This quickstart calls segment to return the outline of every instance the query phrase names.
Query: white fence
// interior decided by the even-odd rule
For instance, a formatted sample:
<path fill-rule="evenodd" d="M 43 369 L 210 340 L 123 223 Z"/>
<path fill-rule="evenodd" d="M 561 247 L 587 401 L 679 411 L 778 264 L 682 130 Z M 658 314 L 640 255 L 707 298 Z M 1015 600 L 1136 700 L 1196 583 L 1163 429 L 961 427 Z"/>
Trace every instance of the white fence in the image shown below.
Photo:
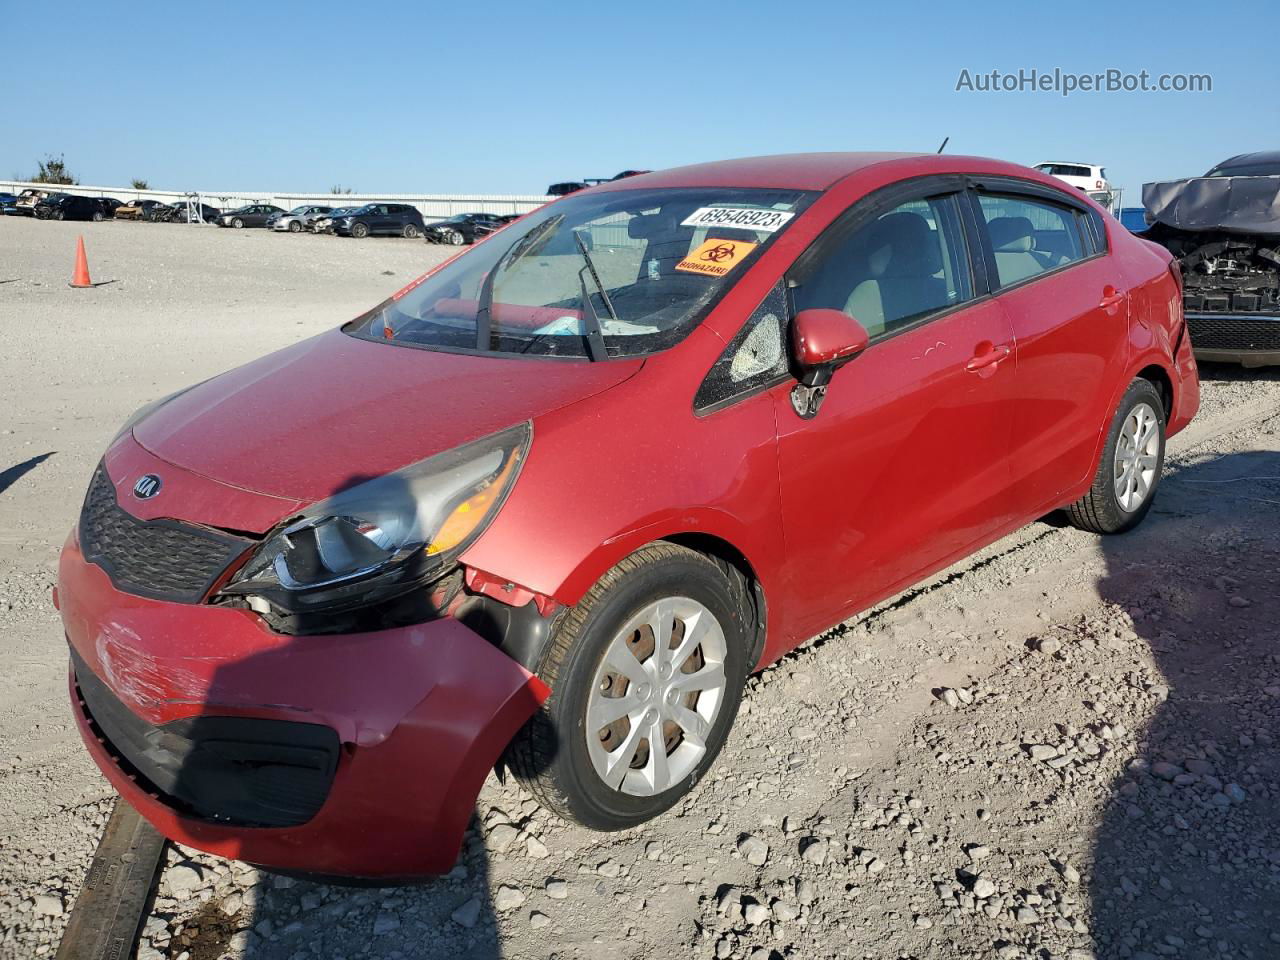
<path fill-rule="evenodd" d="M 125 201 L 150 199 L 171 204 L 195 193 L 203 203 L 226 210 L 252 203 L 269 203 L 288 209 L 304 204 L 321 204 L 335 207 L 360 205 L 373 202 L 392 202 L 409 204 L 417 208 L 428 222 L 467 212 L 502 214 L 526 213 L 552 199 L 545 196 L 394 194 L 347 194 L 276 192 L 137 190 L 131 187 L 117 187 L 78 185 L 59 186 L 29 182 L 0 180 L 0 190 L 18 194 L 24 189 L 32 188 L 95 197 L 112 197 Z"/>

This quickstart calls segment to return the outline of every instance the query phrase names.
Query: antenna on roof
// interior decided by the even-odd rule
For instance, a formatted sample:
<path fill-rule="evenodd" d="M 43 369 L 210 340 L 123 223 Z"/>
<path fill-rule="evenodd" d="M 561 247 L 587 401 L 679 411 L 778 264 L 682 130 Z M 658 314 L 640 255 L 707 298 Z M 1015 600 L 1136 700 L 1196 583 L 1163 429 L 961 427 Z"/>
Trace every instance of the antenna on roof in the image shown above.
<path fill-rule="evenodd" d="M 944 139 L 936 152 L 938 154 L 942 154 L 946 146 L 949 141 L 949 136 L 944 138 Z"/>

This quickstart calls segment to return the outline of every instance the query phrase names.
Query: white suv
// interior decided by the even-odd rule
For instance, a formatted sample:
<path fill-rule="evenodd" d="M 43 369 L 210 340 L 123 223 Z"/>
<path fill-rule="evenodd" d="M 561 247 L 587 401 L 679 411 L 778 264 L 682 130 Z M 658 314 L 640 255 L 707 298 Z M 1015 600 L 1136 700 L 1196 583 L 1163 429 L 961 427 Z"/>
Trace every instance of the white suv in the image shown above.
<path fill-rule="evenodd" d="M 1035 165 L 1036 170 L 1057 178 L 1081 190 L 1092 194 L 1097 192 L 1110 193 L 1110 186 L 1107 180 L 1105 169 L 1100 165 L 1076 162 L 1059 162 L 1045 162 Z"/>

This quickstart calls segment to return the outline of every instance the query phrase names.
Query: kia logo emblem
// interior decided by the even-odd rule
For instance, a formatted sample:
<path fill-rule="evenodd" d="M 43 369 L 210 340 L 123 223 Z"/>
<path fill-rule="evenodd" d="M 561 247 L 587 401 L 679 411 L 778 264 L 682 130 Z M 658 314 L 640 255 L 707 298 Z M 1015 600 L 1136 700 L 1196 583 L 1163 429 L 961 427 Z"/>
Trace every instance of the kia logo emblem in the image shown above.
<path fill-rule="evenodd" d="M 152 474 L 147 474 L 139 478 L 134 485 L 133 489 L 133 493 L 135 497 L 141 500 L 149 499 L 155 496 L 161 490 L 162 482 L 159 476 Z"/>

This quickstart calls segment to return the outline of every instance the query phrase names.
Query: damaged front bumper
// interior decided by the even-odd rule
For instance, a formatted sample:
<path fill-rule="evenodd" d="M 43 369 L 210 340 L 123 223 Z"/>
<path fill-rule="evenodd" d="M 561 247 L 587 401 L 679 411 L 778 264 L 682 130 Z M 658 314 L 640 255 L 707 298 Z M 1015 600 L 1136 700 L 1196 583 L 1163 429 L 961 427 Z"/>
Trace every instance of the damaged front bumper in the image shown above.
<path fill-rule="evenodd" d="M 248 610 L 159 601 L 119 592 L 100 567 L 86 561 L 73 534 L 62 551 L 56 597 L 72 652 L 70 689 L 77 725 L 95 762 L 122 796 L 167 837 L 185 845 L 263 866 L 312 873 L 377 878 L 403 878 L 447 872 L 454 864 L 481 784 L 511 738 L 550 693 L 542 681 L 453 618 L 363 634 L 293 637 L 275 634 Z"/>

